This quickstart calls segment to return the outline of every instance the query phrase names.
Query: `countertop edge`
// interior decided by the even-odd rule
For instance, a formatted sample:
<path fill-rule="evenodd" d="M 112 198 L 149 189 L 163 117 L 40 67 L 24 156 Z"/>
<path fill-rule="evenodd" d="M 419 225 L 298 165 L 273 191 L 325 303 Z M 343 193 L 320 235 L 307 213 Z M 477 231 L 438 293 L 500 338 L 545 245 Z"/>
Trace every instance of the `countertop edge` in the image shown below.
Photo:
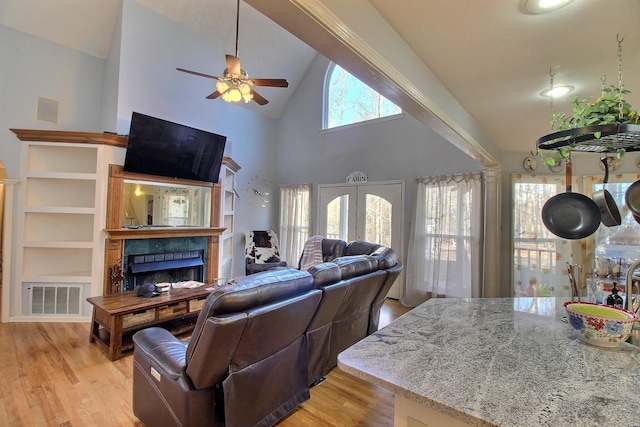
<path fill-rule="evenodd" d="M 398 385 L 384 380 L 384 379 L 366 373 L 350 365 L 341 359 L 342 353 L 338 354 L 337 367 L 344 372 L 369 383 L 382 388 L 393 393 L 425 406 L 433 410 L 466 423 L 480 427 L 499 427 L 492 423 L 473 416 L 469 414 L 422 396 Z"/>

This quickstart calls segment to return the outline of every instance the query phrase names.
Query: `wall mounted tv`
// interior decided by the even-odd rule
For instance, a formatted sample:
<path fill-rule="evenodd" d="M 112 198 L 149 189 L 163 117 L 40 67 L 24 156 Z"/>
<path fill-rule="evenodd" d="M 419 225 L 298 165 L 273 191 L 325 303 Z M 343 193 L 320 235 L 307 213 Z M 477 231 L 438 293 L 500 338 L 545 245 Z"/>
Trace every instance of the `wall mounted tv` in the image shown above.
<path fill-rule="evenodd" d="M 142 114 L 133 111 L 128 140 L 123 171 L 152 175 L 209 182 L 214 183 L 218 181 L 227 137 L 213 133 Z"/>

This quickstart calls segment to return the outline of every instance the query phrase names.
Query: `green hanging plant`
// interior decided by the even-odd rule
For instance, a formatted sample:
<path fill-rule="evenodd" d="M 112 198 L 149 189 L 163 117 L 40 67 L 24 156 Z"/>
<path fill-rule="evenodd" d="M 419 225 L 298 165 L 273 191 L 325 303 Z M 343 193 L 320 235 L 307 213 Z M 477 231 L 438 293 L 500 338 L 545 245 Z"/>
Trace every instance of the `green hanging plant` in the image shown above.
<path fill-rule="evenodd" d="M 639 120 L 637 111 L 622 97 L 632 92 L 615 86 L 602 87 L 602 95 L 594 102 L 592 98 L 582 99 L 575 97 L 571 99 L 573 114 L 567 115 L 562 112 L 552 114 L 551 119 L 551 125 L 552 129 L 560 131 L 575 128 L 595 125 L 618 124 L 638 124 Z M 620 109 L 622 105 L 622 114 L 620 114 Z"/>
<path fill-rule="evenodd" d="M 571 102 L 573 113 L 567 114 L 560 112 L 552 114 L 550 122 L 551 128 L 556 131 L 560 131 L 588 126 L 615 124 L 636 124 L 640 122 L 637 109 L 624 99 L 624 96 L 632 92 L 614 85 L 602 88 L 601 96 L 594 102 L 592 97 L 584 99 L 572 98 Z M 548 166 L 552 167 L 560 164 L 570 156 L 573 145 L 569 144 L 546 155 L 541 154 L 542 162 Z M 625 149 L 619 149 L 615 155 L 620 159 L 625 155 Z M 601 132 L 594 132 L 594 138 L 600 138 Z M 622 108 L 622 114 L 619 113 Z"/>

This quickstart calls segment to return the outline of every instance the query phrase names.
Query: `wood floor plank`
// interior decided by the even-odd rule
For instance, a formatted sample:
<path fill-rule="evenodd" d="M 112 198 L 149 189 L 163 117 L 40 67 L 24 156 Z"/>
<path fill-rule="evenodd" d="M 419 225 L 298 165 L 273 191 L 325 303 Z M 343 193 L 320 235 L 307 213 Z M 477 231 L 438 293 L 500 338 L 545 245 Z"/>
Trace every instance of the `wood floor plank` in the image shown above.
<path fill-rule="evenodd" d="M 0 425 L 0 426 L 23 427 L 144 427 L 132 412 L 132 355 L 110 362 L 98 346 L 89 342 L 89 323 L 0 323 Z M 279 423 L 279 427 L 385 427 L 393 425 L 393 394 L 373 386 L 335 368 L 327 376 L 327 380 L 311 389 L 311 398 Z M 409 310 L 396 301 L 386 300 L 380 320 L 382 326 Z"/>

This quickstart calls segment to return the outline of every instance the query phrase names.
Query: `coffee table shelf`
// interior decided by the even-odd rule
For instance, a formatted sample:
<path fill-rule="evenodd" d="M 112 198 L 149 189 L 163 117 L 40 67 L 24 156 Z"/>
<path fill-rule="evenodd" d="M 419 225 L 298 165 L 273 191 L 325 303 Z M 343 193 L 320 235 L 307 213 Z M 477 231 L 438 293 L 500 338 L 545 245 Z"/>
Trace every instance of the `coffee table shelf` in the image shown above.
<path fill-rule="evenodd" d="M 161 326 L 176 335 L 192 332 L 201 308 L 210 292 L 204 286 L 193 289 L 175 289 L 152 298 L 138 297 L 136 291 L 86 298 L 93 307 L 90 336 L 90 342 L 96 342 L 99 347 L 104 350 L 111 361 L 117 360 L 125 353 L 133 349 L 132 335 L 142 329 L 153 326 Z"/>

